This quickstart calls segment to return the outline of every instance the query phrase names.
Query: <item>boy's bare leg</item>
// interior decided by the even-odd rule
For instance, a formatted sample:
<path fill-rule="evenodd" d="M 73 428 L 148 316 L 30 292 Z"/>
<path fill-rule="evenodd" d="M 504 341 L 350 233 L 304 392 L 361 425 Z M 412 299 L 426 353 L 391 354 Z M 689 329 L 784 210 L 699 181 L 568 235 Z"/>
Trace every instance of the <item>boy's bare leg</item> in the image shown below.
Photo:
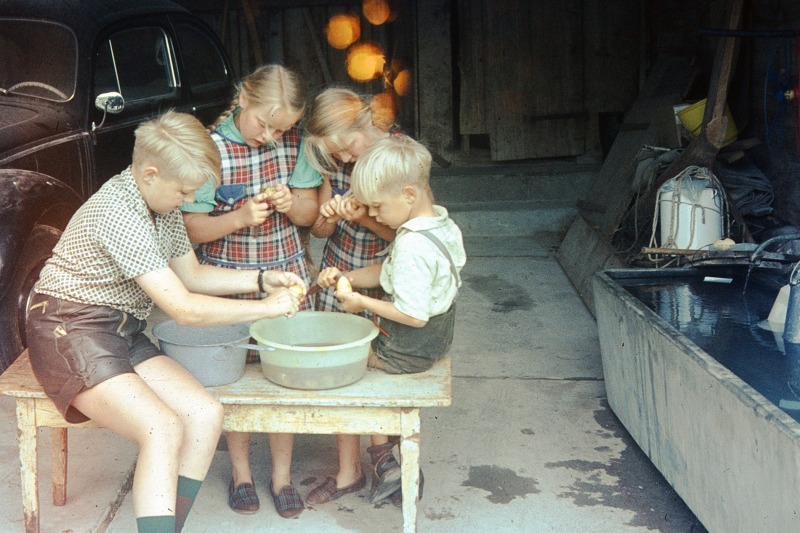
<path fill-rule="evenodd" d="M 137 517 L 174 515 L 178 474 L 200 480 L 204 479 L 212 459 L 222 422 L 222 407 L 177 363 L 167 357 L 158 357 L 146 361 L 137 366 L 137 373 L 127 373 L 113 377 L 78 395 L 73 401 L 73 405 L 91 419 L 138 446 L 139 452 L 133 486 L 134 508 Z M 167 392 L 157 382 L 170 385 L 171 389 Z M 196 410 L 195 400 L 204 407 Z"/>

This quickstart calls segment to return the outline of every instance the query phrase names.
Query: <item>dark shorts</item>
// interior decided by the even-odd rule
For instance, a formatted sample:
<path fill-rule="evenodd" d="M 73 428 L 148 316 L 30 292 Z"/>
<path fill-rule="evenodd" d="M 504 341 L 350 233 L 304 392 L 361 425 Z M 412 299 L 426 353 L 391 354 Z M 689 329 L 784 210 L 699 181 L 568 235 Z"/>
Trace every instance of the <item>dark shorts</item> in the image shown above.
<path fill-rule="evenodd" d="M 446 355 L 451 346 L 453 338 L 456 306 L 455 301 L 448 311 L 442 314 L 431 317 L 426 325 L 420 329 L 381 318 L 380 325 L 383 330 L 372 342 L 372 349 L 376 356 L 383 363 L 385 372 L 394 374 L 423 372 L 431 368 L 434 363 Z"/>
<path fill-rule="evenodd" d="M 117 375 L 134 372 L 134 366 L 162 353 L 144 333 L 146 322 L 124 312 L 105 306 L 82 304 L 56 298 L 38 293 L 33 300 L 27 327 L 28 350 L 34 375 L 66 421 L 75 424 L 89 419 L 71 405 L 74 398 L 81 392 Z"/>

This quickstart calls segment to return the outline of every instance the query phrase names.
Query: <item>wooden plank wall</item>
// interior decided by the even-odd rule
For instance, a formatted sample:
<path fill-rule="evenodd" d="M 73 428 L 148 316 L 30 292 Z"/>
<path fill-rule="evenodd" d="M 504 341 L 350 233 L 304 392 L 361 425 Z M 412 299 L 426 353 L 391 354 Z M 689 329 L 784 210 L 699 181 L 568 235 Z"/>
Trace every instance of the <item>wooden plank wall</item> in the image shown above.
<path fill-rule="evenodd" d="M 585 123 L 586 114 L 583 98 L 583 72 L 580 0 L 508 0 L 500 3 L 492 3 L 487 12 L 485 38 L 489 55 L 485 64 L 490 72 L 486 80 L 487 105 L 489 113 L 487 122 L 491 139 L 492 160 L 506 160 L 574 156 L 584 153 Z"/>
<path fill-rule="evenodd" d="M 578 156 L 590 151 L 599 151 L 598 113 L 623 113 L 636 97 L 639 81 L 641 11 L 637 0 L 615 0 L 611 2 L 596 0 L 502 0 L 458 0 L 458 13 L 459 131 L 461 135 L 489 134 L 492 160 Z"/>
<path fill-rule="evenodd" d="M 405 131 L 423 140 L 436 151 L 446 152 L 474 134 L 490 137 L 491 159 L 499 161 L 533 158 L 572 157 L 598 153 L 598 115 L 604 113 L 623 113 L 637 95 L 641 56 L 641 0 L 391 0 L 398 18 L 377 28 L 361 17 L 362 40 L 375 41 L 385 49 L 388 59 L 409 65 L 413 72 L 413 91 L 400 100 L 399 124 Z M 330 16 L 344 11 L 361 14 L 361 0 L 186 0 L 181 3 L 204 18 L 218 33 L 225 26 L 224 41 L 239 77 L 253 69 L 257 62 L 281 62 L 303 73 L 313 91 L 332 83 L 346 85 L 363 94 L 375 94 L 383 90 L 382 80 L 365 83 L 352 82 L 345 73 L 345 51 L 331 48 L 323 32 Z"/>
<path fill-rule="evenodd" d="M 435 152 L 440 152 L 453 147 L 455 126 L 453 111 L 454 106 L 453 93 L 451 18 L 450 0 L 426 0 L 418 3 L 416 35 L 418 92 L 418 110 L 419 138 Z"/>
<path fill-rule="evenodd" d="M 237 79 L 252 71 L 260 63 L 281 63 L 300 72 L 306 79 L 312 94 L 332 84 L 346 86 L 361 94 L 376 94 L 384 90 L 384 81 L 380 79 L 365 83 L 355 82 L 347 75 L 345 62 L 346 50 L 336 50 L 328 44 L 324 31 L 330 17 L 337 13 L 348 12 L 359 15 L 361 22 L 361 41 L 377 43 L 386 53 L 387 63 L 414 67 L 416 59 L 416 2 L 399 1 L 392 4 L 397 14 L 394 20 L 380 26 L 371 25 L 361 14 L 361 0 L 318 0 L 310 1 L 276 0 L 229 0 L 223 3 L 209 0 L 180 2 L 186 7 L 202 17 L 221 38 L 232 60 Z M 412 90 L 407 96 L 400 98 L 398 122 L 404 130 L 416 135 L 418 131 L 416 90 Z M 253 17 L 248 21 L 248 8 Z"/>
<path fill-rule="evenodd" d="M 484 0 L 459 0 L 458 5 L 459 48 L 458 69 L 460 74 L 459 95 L 459 134 L 464 135 L 473 135 L 488 134 L 489 130 L 486 121 L 487 114 L 485 48 L 484 26 L 482 22 L 486 17 Z"/>

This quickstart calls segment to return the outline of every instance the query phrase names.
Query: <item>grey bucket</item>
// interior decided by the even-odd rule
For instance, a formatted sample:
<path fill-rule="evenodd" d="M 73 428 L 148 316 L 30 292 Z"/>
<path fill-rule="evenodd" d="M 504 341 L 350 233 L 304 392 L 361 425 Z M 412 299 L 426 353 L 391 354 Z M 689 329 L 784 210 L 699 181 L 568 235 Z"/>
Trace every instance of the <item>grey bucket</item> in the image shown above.
<path fill-rule="evenodd" d="M 168 320 L 155 325 L 152 329 L 153 334 L 158 340 L 164 354 L 176 360 L 185 368 L 204 386 L 216 386 L 231 383 L 241 378 L 244 374 L 248 349 L 270 350 L 270 348 L 246 343 L 250 340 L 249 324 L 239 324 L 223 326 L 203 327 L 183 326 L 178 324 L 173 320 Z"/>

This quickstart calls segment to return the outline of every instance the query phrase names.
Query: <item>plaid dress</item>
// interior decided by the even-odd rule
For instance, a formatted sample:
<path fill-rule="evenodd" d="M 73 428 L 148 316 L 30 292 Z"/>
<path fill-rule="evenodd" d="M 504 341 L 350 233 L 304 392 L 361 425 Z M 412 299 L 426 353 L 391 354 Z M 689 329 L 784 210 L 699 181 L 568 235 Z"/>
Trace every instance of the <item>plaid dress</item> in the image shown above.
<path fill-rule="evenodd" d="M 298 158 L 300 139 L 299 130 L 295 127 L 283 134 L 276 142 L 256 148 L 233 142 L 214 131 L 212 137 L 218 146 L 222 159 L 222 180 L 216 192 L 216 206 L 209 216 L 216 216 L 240 208 L 252 197 L 260 193 L 263 188 L 280 184 L 287 185 Z M 286 214 L 273 212 L 262 225 L 244 228 L 210 243 L 201 244 L 196 251 L 201 262 L 229 268 L 250 269 L 258 268 L 293 272 L 301 277 L 308 285 L 311 281 L 309 270 L 305 260 L 305 253 L 297 227 L 290 220 Z M 235 296 L 241 299 L 261 299 L 264 295 L 255 293 Z M 300 304 L 303 310 L 311 310 L 311 303 L 305 300 Z"/>
<path fill-rule="evenodd" d="M 344 220 L 339 220 L 336 225 L 333 233 L 328 238 L 325 244 L 321 260 L 320 270 L 329 267 L 335 267 L 343 271 L 347 271 L 382 262 L 384 258 L 378 254 L 387 248 L 389 243 L 357 223 Z M 350 175 L 353 168 L 353 163 L 338 167 L 337 172 L 329 176 L 333 194 L 343 194 L 350 189 Z M 334 295 L 335 288 L 320 290 L 316 296 L 315 309 L 321 311 L 333 311 L 344 312 L 339 301 Z M 378 287 L 373 289 L 358 289 L 361 293 L 374 298 L 383 299 L 384 291 Z M 372 320 L 374 316 L 369 310 L 360 314 Z"/>

